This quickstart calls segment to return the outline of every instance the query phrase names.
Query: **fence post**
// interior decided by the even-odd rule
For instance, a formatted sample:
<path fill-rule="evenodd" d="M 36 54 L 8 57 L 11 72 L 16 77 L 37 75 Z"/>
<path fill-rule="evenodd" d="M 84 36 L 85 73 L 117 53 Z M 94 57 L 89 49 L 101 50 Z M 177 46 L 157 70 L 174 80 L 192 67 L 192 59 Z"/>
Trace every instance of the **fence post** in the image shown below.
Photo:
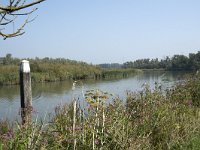
<path fill-rule="evenodd" d="M 22 60 L 20 64 L 20 88 L 21 104 L 21 110 L 22 124 L 29 123 L 31 123 L 32 117 L 31 113 L 32 111 L 32 98 L 31 83 L 30 68 L 29 61 L 25 60 Z"/>

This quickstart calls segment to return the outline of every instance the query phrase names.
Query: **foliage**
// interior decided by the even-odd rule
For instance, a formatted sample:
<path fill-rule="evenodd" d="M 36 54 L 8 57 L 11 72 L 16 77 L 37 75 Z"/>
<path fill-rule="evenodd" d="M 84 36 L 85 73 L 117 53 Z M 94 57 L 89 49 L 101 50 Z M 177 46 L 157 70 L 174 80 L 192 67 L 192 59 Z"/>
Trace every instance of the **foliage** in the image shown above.
<path fill-rule="evenodd" d="M 141 149 L 198 149 L 200 145 L 199 141 L 200 135 L 200 119 L 199 96 L 197 92 L 200 86 L 199 81 L 200 83 L 199 77 L 194 77 L 180 84 L 165 93 L 161 90 L 157 83 L 154 90 L 150 89 L 148 85 L 144 85 L 142 92 L 127 92 L 126 103 L 118 98 L 114 98 L 108 93 L 97 90 L 90 90 L 85 93 L 85 100 L 88 104 L 84 108 L 75 100 L 70 104 L 62 106 L 58 105 L 55 109 L 55 115 L 50 122 L 46 124 L 37 121 L 31 124 L 25 126 L 21 126 L 17 123 L 15 127 L 10 127 L 8 123 L 4 122 L 0 123 L 0 148 L 3 149 L 114 149 L 118 150 Z M 108 100 L 112 98 L 113 101 L 108 104 Z"/>
<path fill-rule="evenodd" d="M 140 70 L 136 69 L 110 69 L 108 70 L 103 70 L 102 73 L 102 78 L 106 79 L 113 78 L 124 78 L 129 76 L 134 75 L 137 73 L 141 72 Z"/>
<path fill-rule="evenodd" d="M 107 64 L 109 63 L 105 63 L 103 64 L 99 64 L 100 67 L 104 69 L 118 69 L 122 68 L 122 65 L 118 63 L 113 63 Z"/>
<path fill-rule="evenodd" d="M 26 59 L 30 61 L 31 74 L 32 82 L 47 82 L 60 81 L 72 79 L 75 80 L 84 79 L 88 79 L 117 78 L 121 78 L 126 77 L 130 75 L 132 75 L 138 72 L 138 70 L 134 69 L 118 69 L 104 70 L 102 69 L 98 66 L 94 65 L 67 59 L 61 58 L 57 58 L 55 59 L 46 57 L 42 59 L 36 57 L 35 59 L 29 59 L 31 58 Z M 0 85 L 17 84 L 19 83 L 19 75 L 18 66 L 21 60 L 17 58 L 13 58 L 11 54 L 7 54 L 2 60 L 2 65 L 0 62 Z"/>
<path fill-rule="evenodd" d="M 17 84 L 19 81 L 19 74 L 18 67 L 14 65 L 5 66 L 1 66 L 0 64 L 0 85 L 11 84 Z"/>
<path fill-rule="evenodd" d="M 197 107 L 200 107 L 200 92 L 199 94 L 200 88 L 200 77 L 197 73 L 197 75 L 195 75 L 191 77 L 177 85 L 177 88 L 173 89 L 172 92 L 173 97 L 171 97 L 172 101 L 176 101 L 175 100 L 177 101 L 175 102 L 182 103 Z"/>
<path fill-rule="evenodd" d="M 180 55 L 174 55 L 174 56 L 170 58 L 167 56 L 166 58 L 162 59 L 159 62 L 158 58 L 154 59 L 139 59 L 135 61 L 133 61 L 127 62 L 123 64 L 123 68 L 129 68 L 146 69 L 158 69 L 175 70 L 196 70 L 200 69 L 200 51 L 195 54 L 191 53 L 189 54 L 189 58 L 188 56 Z"/>
<path fill-rule="evenodd" d="M 34 59 L 28 59 L 30 62 L 32 81 L 33 82 L 46 82 L 57 81 L 61 81 L 69 79 L 82 79 L 95 78 L 96 75 L 100 75 L 101 74 L 101 70 L 99 67 L 82 62 L 75 61 L 62 58 L 53 59 L 51 58 L 44 58 L 42 59 L 36 58 Z M 18 66 L 21 60 L 17 58 L 13 58 L 11 54 L 7 54 L 3 59 L 2 64 L 0 64 L 0 84 L 18 84 L 19 82 L 19 75 Z"/>

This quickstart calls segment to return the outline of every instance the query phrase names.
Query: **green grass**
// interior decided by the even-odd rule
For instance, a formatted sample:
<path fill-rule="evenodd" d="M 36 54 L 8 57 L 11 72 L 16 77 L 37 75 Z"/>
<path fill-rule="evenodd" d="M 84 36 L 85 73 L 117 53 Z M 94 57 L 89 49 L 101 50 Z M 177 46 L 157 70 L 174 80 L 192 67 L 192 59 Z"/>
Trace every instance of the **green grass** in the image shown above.
<path fill-rule="evenodd" d="M 200 78 L 195 76 L 178 85 L 172 89 L 167 91 L 165 94 L 155 85 L 155 90 L 151 90 L 148 86 L 145 86 L 142 92 L 128 92 L 125 100 L 113 97 L 108 93 L 97 90 L 93 90 L 85 92 L 85 100 L 87 104 L 83 110 L 80 106 L 79 102 L 75 100 L 70 105 L 57 106 L 55 109 L 55 115 L 50 122 L 46 123 L 42 120 L 33 122 L 32 124 L 21 125 L 18 123 L 12 123 L 12 127 L 7 121 L 2 121 L 0 124 L 0 149 L 48 149 L 52 150 L 59 149 L 79 149 L 83 150 L 98 149 L 107 150 L 111 149 L 119 150 L 146 149 L 157 150 L 161 149 L 168 150 L 195 150 L 200 148 L 200 110 L 199 106 L 200 96 L 199 92 L 200 84 Z M 107 101 L 110 98 L 114 99 L 112 103 L 108 104 Z"/>

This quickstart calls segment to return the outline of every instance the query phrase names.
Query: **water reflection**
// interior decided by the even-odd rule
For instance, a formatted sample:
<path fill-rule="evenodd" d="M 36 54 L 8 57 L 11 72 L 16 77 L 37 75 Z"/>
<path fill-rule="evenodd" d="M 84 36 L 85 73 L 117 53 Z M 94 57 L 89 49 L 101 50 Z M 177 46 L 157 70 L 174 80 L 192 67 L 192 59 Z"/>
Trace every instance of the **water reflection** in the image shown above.
<path fill-rule="evenodd" d="M 32 90 L 33 100 L 37 100 L 38 99 L 42 96 L 46 96 L 51 97 L 53 95 L 59 95 L 66 94 L 71 90 L 72 86 L 72 81 L 66 81 L 62 82 L 57 82 L 43 83 L 33 84 L 32 86 Z"/>
<path fill-rule="evenodd" d="M 2 100 L 3 101 L 10 101 L 11 102 L 15 100 L 15 99 L 19 94 L 19 86 L 18 85 L 15 85 L 11 86 L 0 86 L 0 104 Z"/>

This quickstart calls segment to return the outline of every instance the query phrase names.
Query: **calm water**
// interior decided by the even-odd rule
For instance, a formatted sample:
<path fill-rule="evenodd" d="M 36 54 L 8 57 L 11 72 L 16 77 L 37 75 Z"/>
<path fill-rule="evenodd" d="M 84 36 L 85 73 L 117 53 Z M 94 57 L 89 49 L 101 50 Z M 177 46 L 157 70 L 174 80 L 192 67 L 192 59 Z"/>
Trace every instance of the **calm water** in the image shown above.
<path fill-rule="evenodd" d="M 33 105 L 34 111 L 35 116 L 45 117 L 45 114 L 53 113 L 54 109 L 57 105 L 71 102 L 72 98 L 75 97 L 83 101 L 83 93 L 87 90 L 95 89 L 99 89 L 103 91 L 106 91 L 120 97 L 124 99 L 126 91 L 141 91 L 143 87 L 142 85 L 146 83 L 150 85 L 153 89 L 155 82 L 156 82 L 162 85 L 163 89 L 170 88 L 176 82 L 180 80 L 186 73 L 180 72 L 168 72 L 157 71 L 153 72 L 147 72 L 128 78 L 115 80 L 87 81 L 83 81 L 79 83 L 73 91 L 72 88 L 73 81 L 68 81 L 56 83 L 50 83 L 32 84 Z M 19 113 L 20 103 L 19 86 L 6 86 L 0 87 L 0 119 L 3 119 L 7 118 L 11 120 L 18 118 L 20 118 Z"/>

